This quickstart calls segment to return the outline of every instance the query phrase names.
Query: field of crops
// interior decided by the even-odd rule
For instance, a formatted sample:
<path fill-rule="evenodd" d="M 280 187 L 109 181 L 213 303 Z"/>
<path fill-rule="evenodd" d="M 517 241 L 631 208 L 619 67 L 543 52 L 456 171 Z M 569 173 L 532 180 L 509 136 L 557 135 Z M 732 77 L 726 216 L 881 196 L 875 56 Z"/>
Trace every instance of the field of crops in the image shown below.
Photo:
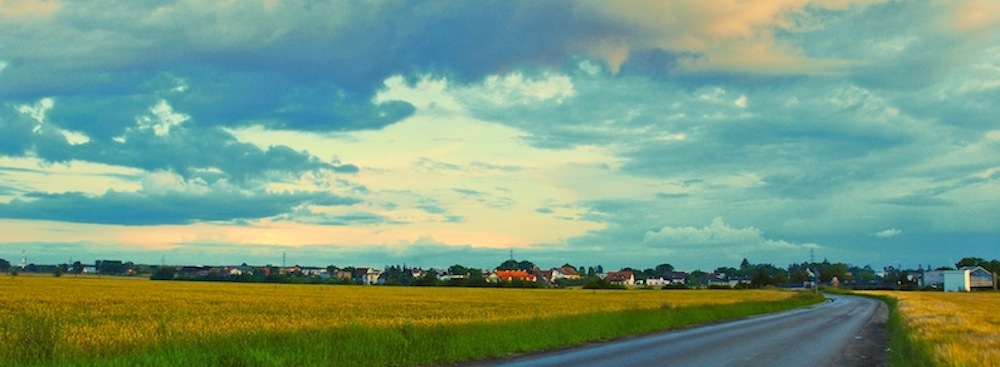
<path fill-rule="evenodd" d="M 896 298 L 898 302 L 898 308 L 905 326 L 917 347 L 928 351 L 933 362 L 941 366 L 996 366 L 1000 358 L 1000 293 L 992 292 L 970 293 L 916 292 L 865 292 Z"/>
<path fill-rule="evenodd" d="M 311 335 L 333 338 L 338 330 L 363 330 L 378 334 L 398 334 L 402 330 L 404 335 L 411 332 L 425 330 L 451 337 L 460 331 L 485 325 L 501 331 L 505 325 L 529 325 L 548 320 L 649 310 L 706 309 L 714 305 L 742 303 L 767 304 L 792 298 L 795 293 L 774 291 L 620 291 L 391 287 L 368 286 L 286 285 L 192 282 L 158 282 L 138 279 L 4 276 L 0 280 L 0 358 L 17 362 L 93 360 L 181 348 L 188 354 L 192 344 L 216 343 L 235 344 L 269 343 L 260 339 L 275 336 Z M 236 352 L 243 347 L 228 345 Z M 274 359 L 265 355 L 264 362 Z"/>

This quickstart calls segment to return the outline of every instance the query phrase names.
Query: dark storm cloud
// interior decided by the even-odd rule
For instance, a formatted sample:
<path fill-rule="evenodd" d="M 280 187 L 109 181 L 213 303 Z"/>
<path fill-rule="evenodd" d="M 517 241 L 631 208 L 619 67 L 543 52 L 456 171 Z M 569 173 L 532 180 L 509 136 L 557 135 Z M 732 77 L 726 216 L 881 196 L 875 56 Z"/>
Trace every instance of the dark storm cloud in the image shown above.
<path fill-rule="evenodd" d="M 0 204 L 0 218 L 47 220 L 86 223 L 134 225 L 186 224 L 199 221 L 223 221 L 265 218 L 288 212 L 294 207 L 305 204 L 326 205 L 349 205 L 359 202 L 355 199 L 319 193 L 284 193 L 280 194 L 258 193 L 253 194 L 237 191 L 216 190 L 208 194 L 192 194 L 171 192 L 160 194 L 120 192 L 110 191 L 103 195 L 92 197 L 79 193 L 50 194 L 46 193 L 32 193 L 24 196 L 30 201 L 16 199 L 8 204 Z"/>

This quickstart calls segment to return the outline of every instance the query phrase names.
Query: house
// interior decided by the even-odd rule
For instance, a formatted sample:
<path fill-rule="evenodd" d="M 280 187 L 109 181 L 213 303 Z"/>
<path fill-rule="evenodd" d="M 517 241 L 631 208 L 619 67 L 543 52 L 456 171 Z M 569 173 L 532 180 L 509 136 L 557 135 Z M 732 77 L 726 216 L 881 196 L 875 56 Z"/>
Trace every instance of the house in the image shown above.
<path fill-rule="evenodd" d="M 669 280 L 671 284 L 677 283 L 684 284 L 686 283 L 687 273 L 683 272 L 671 272 L 668 276 L 668 280 Z"/>
<path fill-rule="evenodd" d="M 654 278 L 647 278 L 644 282 L 645 285 L 650 286 L 663 286 L 671 284 L 671 280 L 668 279 L 661 276 L 662 277 Z"/>
<path fill-rule="evenodd" d="M 329 278 L 328 270 L 324 267 L 302 267 L 298 270 L 305 276 L 310 277 L 319 277 L 324 279 Z"/>
<path fill-rule="evenodd" d="M 635 285 L 635 279 L 634 275 L 632 271 L 621 271 L 617 272 L 611 272 L 607 273 L 606 278 L 611 284 L 631 286 L 629 285 Z"/>
<path fill-rule="evenodd" d="M 335 270 L 332 274 L 330 274 L 331 278 L 344 281 L 350 281 L 353 279 L 353 275 L 351 272 L 343 270 L 337 269 L 339 270 Z"/>
<path fill-rule="evenodd" d="M 555 282 L 556 279 L 554 270 L 541 270 L 536 268 L 532 273 L 538 281 L 551 284 Z"/>
<path fill-rule="evenodd" d="M 185 277 L 189 278 L 194 277 L 203 277 L 208 276 L 213 267 L 207 266 L 183 266 L 178 270 L 177 275 L 179 277 Z"/>
<path fill-rule="evenodd" d="M 944 281 L 943 278 L 943 270 L 936 270 L 932 271 L 928 270 L 923 272 L 919 279 L 919 283 L 918 283 L 920 287 L 931 287 L 941 289 L 943 286 Z"/>
<path fill-rule="evenodd" d="M 515 280 L 522 281 L 533 282 L 537 281 L 537 277 L 534 275 L 522 270 L 495 270 L 488 275 L 486 279 L 489 283 L 506 282 L 510 282 Z"/>
<path fill-rule="evenodd" d="M 241 276 L 244 272 L 243 270 L 237 267 L 229 266 L 225 266 L 227 267 L 223 267 L 221 271 L 219 271 L 219 275 L 224 276 Z"/>
<path fill-rule="evenodd" d="M 382 273 L 381 271 L 373 268 L 356 268 L 355 270 L 353 279 L 354 281 L 363 285 L 370 285 L 379 284 L 379 279 Z"/>
<path fill-rule="evenodd" d="M 581 277 L 578 271 L 572 267 L 567 266 L 565 267 L 553 268 L 550 270 L 552 273 L 552 281 L 562 279 L 579 280 Z"/>
<path fill-rule="evenodd" d="M 443 281 L 447 281 L 459 279 L 464 279 L 468 277 L 466 274 L 451 274 L 445 273 L 444 275 L 440 275 L 439 274 L 438 279 Z"/>

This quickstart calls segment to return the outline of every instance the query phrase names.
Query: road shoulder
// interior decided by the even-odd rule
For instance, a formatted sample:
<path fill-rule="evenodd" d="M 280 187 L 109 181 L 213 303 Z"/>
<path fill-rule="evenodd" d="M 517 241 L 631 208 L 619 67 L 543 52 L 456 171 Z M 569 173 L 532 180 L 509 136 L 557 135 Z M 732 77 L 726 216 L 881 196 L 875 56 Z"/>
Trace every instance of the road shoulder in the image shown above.
<path fill-rule="evenodd" d="M 879 367 L 887 365 L 887 354 L 886 350 L 888 343 L 888 331 L 887 324 L 889 315 L 887 306 L 883 301 L 875 300 L 878 305 L 871 317 L 855 337 L 849 344 L 838 362 L 836 366 L 868 366 Z"/>

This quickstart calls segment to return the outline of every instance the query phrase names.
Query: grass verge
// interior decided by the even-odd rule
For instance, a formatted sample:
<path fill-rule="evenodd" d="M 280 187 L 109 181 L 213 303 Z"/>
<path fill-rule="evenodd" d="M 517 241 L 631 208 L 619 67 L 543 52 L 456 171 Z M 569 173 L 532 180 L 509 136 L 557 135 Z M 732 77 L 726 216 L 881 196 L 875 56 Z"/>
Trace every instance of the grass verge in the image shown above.
<path fill-rule="evenodd" d="M 917 339 L 914 330 L 908 326 L 899 309 L 899 300 L 890 296 L 856 293 L 850 293 L 855 295 L 879 299 L 887 305 L 889 313 L 889 317 L 887 325 L 889 336 L 889 349 L 887 354 L 889 367 L 931 367 L 937 365 L 930 353 L 932 349 L 930 345 Z"/>
<path fill-rule="evenodd" d="M 168 345 L 154 346 L 140 352 L 117 356 L 54 356 L 30 365 L 87 366 L 166 366 L 189 365 L 238 366 L 325 366 L 346 364 L 372 366 L 413 366 L 446 364 L 570 346 L 628 336 L 780 311 L 822 302 L 822 296 L 806 293 L 779 302 L 752 302 L 677 308 L 667 305 L 659 309 L 641 309 L 618 312 L 544 318 L 498 323 L 477 323 L 461 325 L 378 327 L 366 325 L 352 325 L 344 328 L 287 332 L 245 333 L 223 337 L 193 338 Z"/>

